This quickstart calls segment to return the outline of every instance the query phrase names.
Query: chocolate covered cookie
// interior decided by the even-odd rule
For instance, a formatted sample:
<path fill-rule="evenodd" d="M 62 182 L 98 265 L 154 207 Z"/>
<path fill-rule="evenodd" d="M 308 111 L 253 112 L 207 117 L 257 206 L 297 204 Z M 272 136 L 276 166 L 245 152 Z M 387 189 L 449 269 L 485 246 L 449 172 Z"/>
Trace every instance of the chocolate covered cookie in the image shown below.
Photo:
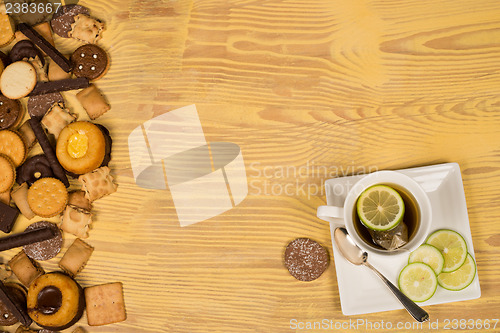
<path fill-rule="evenodd" d="M 31 185 L 36 181 L 41 178 L 50 177 L 55 177 L 47 157 L 43 154 L 39 154 L 41 155 L 36 155 L 29 158 L 17 169 L 17 183 L 21 184 L 25 182 Z"/>
<path fill-rule="evenodd" d="M 307 238 L 298 238 L 288 244 L 285 250 L 284 259 L 284 264 L 292 276 L 301 281 L 312 281 L 318 278 L 326 269 L 329 262 L 329 258 L 327 250 L 315 241 Z"/>
<path fill-rule="evenodd" d="M 108 56 L 104 50 L 95 44 L 88 44 L 81 46 L 75 50 L 71 57 L 71 61 L 73 64 L 73 74 L 77 77 L 85 77 L 91 80 L 97 80 L 105 74 L 109 66 Z"/>
<path fill-rule="evenodd" d="M 30 284 L 28 291 L 27 302 L 28 314 L 37 324 L 44 328 L 58 331 L 69 327 L 76 323 L 82 316 L 85 306 L 85 302 L 83 290 L 77 282 L 67 275 L 59 272 L 52 272 L 39 277 Z"/>
<path fill-rule="evenodd" d="M 60 251 L 63 243 L 62 234 L 59 228 L 53 223 L 45 221 L 39 221 L 41 222 L 36 222 L 27 227 L 25 231 L 35 230 L 42 228 L 50 228 L 52 231 L 54 236 L 49 239 L 29 244 L 23 246 L 23 249 L 27 256 L 35 260 L 48 260 L 56 256 Z"/>
<path fill-rule="evenodd" d="M 62 103 L 64 106 L 64 100 L 62 95 L 58 91 L 53 93 L 44 94 L 40 95 L 30 96 L 27 104 L 28 112 L 31 117 L 35 117 L 42 118 L 46 113 L 52 106 L 53 104 L 58 103 Z"/>
<path fill-rule="evenodd" d="M 0 94 L 0 130 L 4 129 L 13 128 L 19 124 L 23 117 L 23 111 L 21 103 L 17 100 L 10 99 Z"/>
<path fill-rule="evenodd" d="M 78 5 L 64 5 L 66 6 L 61 6 L 53 16 L 51 21 L 51 25 L 54 32 L 58 35 L 65 38 L 70 38 L 69 33 L 72 29 L 72 25 L 75 21 L 74 17 L 80 14 L 88 15 L 89 11 L 86 7 Z"/>
<path fill-rule="evenodd" d="M 41 62 L 43 66 L 45 63 L 44 58 L 40 50 L 34 45 L 32 41 L 28 40 L 21 40 L 14 45 L 9 53 L 9 57 L 11 62 L 15 62 L 26 59 L 34 59 L 37 57 Z"/>

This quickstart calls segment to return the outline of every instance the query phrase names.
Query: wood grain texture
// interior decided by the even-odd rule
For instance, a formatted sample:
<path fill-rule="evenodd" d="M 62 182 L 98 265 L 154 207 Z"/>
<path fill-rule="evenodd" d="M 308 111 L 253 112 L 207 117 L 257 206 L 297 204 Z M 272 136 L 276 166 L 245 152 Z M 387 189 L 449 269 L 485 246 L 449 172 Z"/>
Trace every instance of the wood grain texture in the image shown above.
<path fill-rule="evenodd" d="M 412 322 L 404 310 L 351 317 L 342 316 L 334 262 L 318 280 L 304 284 L 291 277 L 281 262 L 285 245 L 296 237 L 311 237 L 332 251 L 328 224 L 316 218 L 316 207 L 326 203 L 322 185 L 327 178 L 385 169 L 396 169 L 447 162 L 459 162 L 462 172 L 482 294 L 481 299 L 427 307 L 432 319 L 443 323 L 443 319 L 497 319 L 500 305 L 500 222 L 500 92 L 500 2 L 484 0 L 395 1 L 379 0 L 262 0 L 198 1 L 136 0 L 80 1 L 91 9 L 91 14 L 106 22 L 107 27 L 100 45 L 110 53 L 112 63 L 107 75 L 96 83 L 108 99 L 113 108 L 97 121 L 110 129 L 113 140 L 112 172 L 119 186 L 117 192 L 96 202 L 94 225 L 88 240 L 96 250 L 78 279 L 83 286 L 123 281 L 128 320 L 104 327 L 87 327 L 85 317 L 79 323 L 90 332 L 291 332 L 290 321 L 313 322 L 325 319 L 341 323 L 351 320 Z M 189 227 L 180 228 L 169 191 L 146 190 L 135 185 L 131 169 L 127 139 L 132 130 L 150 118 L 188 104 L 196 104 L 207 141 L 228 141 L 240 145 L 247 170 L 250 195 L 239 205 L 226 213 Z M 79 43 L 56 38 L 56 46 L 70 53 Z M 86 117 L 72 92 L 64 94 L 73 110 Z M 59 256 L 43 264 L 47 271 L 56 269 Z M 13 250 L 1 254 L 4 262 L 17 252 Z M 17 231 L 33 221 L 20 220 Z M 343 332 L 360 332 L 352 328 Z M 68 235 L 65 246 L 72 242 Z"/>

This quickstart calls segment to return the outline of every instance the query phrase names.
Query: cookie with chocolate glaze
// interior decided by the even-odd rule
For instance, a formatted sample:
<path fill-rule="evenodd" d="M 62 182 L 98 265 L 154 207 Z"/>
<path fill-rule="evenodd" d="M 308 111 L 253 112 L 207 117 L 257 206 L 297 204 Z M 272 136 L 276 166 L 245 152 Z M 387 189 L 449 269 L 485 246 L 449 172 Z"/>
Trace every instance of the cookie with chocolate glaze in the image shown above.
<path fill-rule="evenodd" d="M 15 127 L 19 124 L 23 117 L 23 109 L 21 103 L 17 100 L 10 99 L 0 94 L 0 130 L 7 129 Z"/>
<path fill-rule="evenodd" d="M 39 277 L 30 284 L 28 291 L 27 302 L 28 314 L 38 325 L 44 328 L 58 331 L 69 327 L 76 323 L 82 317 L 85 306 L 85 302 L 83 290 L 79 284 L 73 279 L 67 275 L 59 272 L 52 272 Z"/>
<path fill-rule="evenodd" d="M 107 71 L 109 67 L 109 60 L 105 50 L 94 44 L 87 44 L 81 46 L 75 50 L 71 57 L 71 61 L 73 64 L 73 74 L 77 77 L 85 77 L 91 80 L 96 80 L 102 77 Z"/>
<path fill-rule="evenodd" d="M 86 7 L 79 5 L 64 5 L 66 6 L 61 6 L 53 16 L 51 22 L 51 26 L 53 31 L 58 35 L 65 38 L 70 38 L 69 33 L 72 29 L 72 25 L 75 21 L 74 17 L 80 14 L 88 15 L 89 11 Z"/>
<path fill-rule="evenodd" d="M 39 118 L 41 119 L 47 112 L 51 108 L 54 103 L 62 103 L 64 106 L 64 100 L 62 95 L 58 92 L 53 92 L 55 93 L 50 93 L 46 94 L 30 96 L 28 100 L 27 106 L 28 108 L 28 112 L 31 117 Z"/>
<path fill-rule="evenodd" d="M 25 288 L 21 285 L 17 283 L 9 282 L 10 283 L 5 283 L 5 287 L 14 302 L 21 304 L 26 304 L 26 300 L 27 292 Z M 10 326 L 16 324 L 18 320 L 8 307 L 0 300 L 0 326 Z"/>
<path fill-rule="evenodd" d="M 25 231 L 35 230 L 43 227 L 52 229 L 55 236 L 49 239 L 29 244 L 22 247 L 27 256 L 32 259 L 41 261 L 48 260 L 55 257 L 60 251 L 62 247 L 63 241 L 62 234 L 60 230 L 56 224 L 46 221 L 40 221 L 32 224 L 27 227 Z"/>
<path fill-rule="evenodd" d="M 32 41 L 28 40 L 21 40 L 14 45 L 9 53 L 9 57 L 12 63 L 18 61 L 25 59 L 35 59 L 38 55 L 38 58 L 41 62 L 44 66 L 45 61 L 41 51 L 36 47 Z"/>
<path fill-rule="evenodd" d="M 312 281 L 320 277 L 327 267 L 329 262 L 329 256 L 327 250 L 317 242 L 308 238 L 298 238 L 289 243 L 285 249 L 284 258 L 284 264 L 292 276 L 301 281 Z"/>
<path fill-rule="evenodd" d="M 21 185 L 25 182 L 30 186 L 40 178 L 51 177 L 55 177 L 47 157 L 43 154 L 39 154 L 41 155 L 36 155 L 29 158 L 17 169 L 17 183 Z"/>

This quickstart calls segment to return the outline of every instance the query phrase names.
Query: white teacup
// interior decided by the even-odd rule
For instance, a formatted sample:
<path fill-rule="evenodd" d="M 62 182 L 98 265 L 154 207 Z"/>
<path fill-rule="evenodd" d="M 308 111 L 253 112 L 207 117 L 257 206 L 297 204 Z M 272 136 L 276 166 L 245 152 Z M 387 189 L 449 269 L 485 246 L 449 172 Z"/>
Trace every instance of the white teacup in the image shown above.
<path fill-rule="evenodd" d="M 364 177 L 353 185 L 347 194 L 346 198 L 342 207 L 330 205 L 318 207 L 317 216 L 322 219 L 334 224 L 333 226 L 345 226 L 349 234 L 354 240 L 356 244 L 365 250 L 384 255 L 392 255 L 408 251 L 413 251 L 426 240 L 430 229 L 432 213 L 430 201 L 426 192 L 422 189 L 420 185 L 411 178 L 401 173 L 394 171 L 378 171 Z M 418 211 L 416 215 L 416 226 L 413 231 L 409 229 L 409 240 L 407 244 L 395 250 L 386 250 L 376 245 L 372 242 L 365 241 L 359 234 L 355 226 L 355 212 L 357 200 L 363 191 L 372 186 L 378 184 L 382 184 L 394 187 L 399 191 L 403 192 L 412 197 L 415 208 Z"/>

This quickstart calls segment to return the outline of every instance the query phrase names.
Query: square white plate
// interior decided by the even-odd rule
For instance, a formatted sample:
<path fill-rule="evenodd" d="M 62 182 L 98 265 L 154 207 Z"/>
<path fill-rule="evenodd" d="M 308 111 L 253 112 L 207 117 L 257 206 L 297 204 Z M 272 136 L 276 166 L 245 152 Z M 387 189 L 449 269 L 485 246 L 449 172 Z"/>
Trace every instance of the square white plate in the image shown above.
<path fill-rule="evenodd" d="M 432 217 L 431 232 L 445 228 L 457 231 L 465 238 L 470 255 L 475 258 L 462 180 L 459 166 L 456 162 L 401 170 L 398 171 L 409 176 L 419 183 L 428 194 L 432 207 Z M 333 232 L 336 226 L 331 222 L 332 242 L 342 311 L 344 315 L 355 315 L 399 309 L 403 308 L 402 306 L 379 278 L 367 267 L 354 265 L 345 260 L 339 252 L 333 240 Z M 397 286 L 397 281 L 400 270 L 407 264 L 409 253 L 404 253 L 387 257 L 369 252 L 368 261 Z M 418 304 L 422 306 L 480 298 L 481 294 L 477 273 L 474 280 L 467 288 L 460 291 L 449 291 L 439 287 L 433 297 L 426 301 Z M 364 176 L 360 175 L 330 179 L 325 182 L 327 205 L 342 205 L 350 188 Z"/>

